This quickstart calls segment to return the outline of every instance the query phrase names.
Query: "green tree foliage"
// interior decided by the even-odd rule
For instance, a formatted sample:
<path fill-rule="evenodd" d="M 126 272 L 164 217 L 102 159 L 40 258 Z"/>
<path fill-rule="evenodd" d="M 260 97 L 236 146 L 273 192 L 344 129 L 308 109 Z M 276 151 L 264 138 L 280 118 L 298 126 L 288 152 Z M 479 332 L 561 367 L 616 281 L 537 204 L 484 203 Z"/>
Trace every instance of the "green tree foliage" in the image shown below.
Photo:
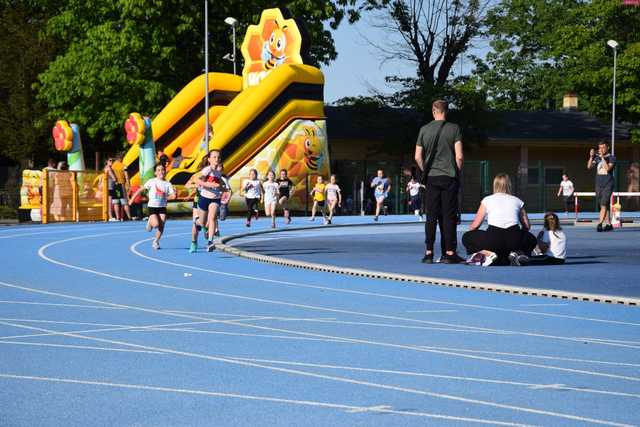
<path fill-rule="evenodd" d="M 36 2 L 16 1 L 2 1 L 0 5 L 0 26 L 3 30 L 3 40 L 0 46 L 0 108 L 0 154 L 25 165 L 36 156 L 38 161 L 42 161 L 51 145 L 47 143 L 50 128 L 47 124 L 45 107 L 36 101 L 31 86 L 38 74 L 45 69 L 54 50 L 53 42 L 38 37 L 39 32 L 45 26 L 47 17 L 46 10 Z"/>
<path fill-rule="evenodd" d="M 477 75 L 489 96 L 491 107 L 498 109 L 520 109 L 533 110 L 545 108 L 549 103 L 557 105 L 565 91 L 576 91 L 579 97 L 580 108 L 604 119 L 610 117 L 612 97 L 613 52 L 606 44 L 606 40 L 613 39 L 619 42 L 617 76 L 617 119 L 640 125 L 640 25 L 640 7 L 626 6 L 621 1 L 597 0 L 586 2 L 574 0 L 503 0 L 489 12 L 487 22 L 493 50 L 484 61 L 478 61 Z M 640 141 L 640 133 L 635 129 L 634 141 Z"/>
<path fill-rule="evenodd" d="M 182 0 L 101 0 L 88 6 L 85 0 L 65 0 L 49 4 L 51 18 L 47 22 L 44 36 L 61 46 L 59 54 L 39 76 L 35 88 L 39 100 L 47 105 L 49 120 L 64 118 L 80 124 L 87 139 L 97 145 L 88 147 L 106 152 L 123 146 L 122 124 L 128 113 L 135 111 L 155 115 L 186 83 L 203 72 L 204 6 L 202 1 Z M 331 33 L 323 27 L 325 23 L 335 29 L 346 15 L 352 20 L 358 17 L 350 7 L 354 0 L 295 0 L 287 4 L 292 16 L 305 23 L 311 44 L 309 59 L 313 64 L 328 63 L 337 56 Z M 225 17 L 232 16 L 238 19 L 237 38 L 238 51 L 247 25 L 257 23 L 264 8 L 274 7 L 273 3 L 259 0 L 245 1 L 224 0 L 209 4 L 209 62 L 211 71 L 232 72 L 232 65 L 221 58 L 232 49 L 230 27 L 223 22 Z"/>

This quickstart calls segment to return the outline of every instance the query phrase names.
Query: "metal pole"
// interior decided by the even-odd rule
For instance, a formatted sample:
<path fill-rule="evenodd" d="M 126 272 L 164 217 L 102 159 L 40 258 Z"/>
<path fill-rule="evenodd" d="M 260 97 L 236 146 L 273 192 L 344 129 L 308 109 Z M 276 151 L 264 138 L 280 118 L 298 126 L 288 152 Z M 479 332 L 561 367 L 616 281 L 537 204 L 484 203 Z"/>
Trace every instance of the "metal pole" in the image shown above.
<path fill-rule="evenodd" d="M 233 70 L 234 76 L 236 73 L 236 26 L 234 25 L 232 26 L 233 40 L 233 56 L 232 54 L 233 62 Z"/>
<path fill-rule="evenodd" d="M 205 135 L 204 142 L 205 140 L 206 149 L 209 150 L 209 93 L 208 74 L 209 70 L 208 61 L 208 0 L 205 0 L 204 4 L 205 8 L 204 15 L 205 13 L 205 27 L 204 29 L 205 37 L 204 41 L 205 45 L 204 53 L 205 57 Z"/>
<path fill-rule="evenodd" d="M 612 117 L 611 141 L 612 155 L 615 155 L 615 123 L 616 101 L 616 76 L 617 54 L 617 48 L 614 48 L 614 58 L 613 81 L 613 94 Z"/>

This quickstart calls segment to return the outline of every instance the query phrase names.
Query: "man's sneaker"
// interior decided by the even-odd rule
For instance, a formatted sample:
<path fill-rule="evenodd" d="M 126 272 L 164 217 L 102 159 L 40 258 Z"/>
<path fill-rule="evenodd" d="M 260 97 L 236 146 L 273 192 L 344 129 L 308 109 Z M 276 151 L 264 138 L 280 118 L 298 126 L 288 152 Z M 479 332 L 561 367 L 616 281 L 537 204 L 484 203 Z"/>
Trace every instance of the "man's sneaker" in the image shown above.
<path fill-rule="evenodd" d="M 152 243 L 152 247 L 155 251 L 156 250 L 160 249 L 160 247 L 159 243 L 157 239 L 153 239 Z"/>
<path fill-rule="evenodd" d="M 485 256 L 485 260 L 484 261 L 481 265 L 484 267 L 487 267 L 493 264 L 497 259 L 498 258 L 496 254 L 494 253 Z"/>
<path fill-rule="evenodd" d="M 189 253 L 195 253 L 197 250 L 197 246 L 196 242 L 191 242 L 189 250 Z"/>
<path fill-rule="evenodd" d="M 429 254 L 425 254 L 422 259 L 421 262 L 427 264 L 432 264 L 433 262 L 433 253 Z"/>
<path fill-rule="evenodd" d="M 146 225 L 145 226 L 145 230 L 148 232 L 152 230 L 152 228 L 151 224 L 147 221 Z"/>
<path fill-rule="evenodd" d="M 207 247 L 207 252 L 213 252 L 215 249 L 215 244 L 213 242 L 209 241 Z"/>
<path fill-rule="evenodd" d="M 611 224 L 607 224 L 603 227 L 603 231 L 608 232 L 613 230 L 613 226 Z"/>
<path fill-rule="evenodd" d="M 596 232 L 601 232 L 603 231 L 603 227 L 602 223 L 599 223 L 597 226 L 596 230 L 598 231 Z"/>
<path fill-rule="evenodd" d="M 456 253 L 452 254 L 454 255 L 450 255 L 446 254 L 441 257 L 441 261 L 440 262 L 444 264 L 457 264 L 465 262 L 465 260 Z"/>
<path fill-rule="evenodd" d="M 482 265 L 485 260 L 485 256 L 484 254 L 480 252 L 475 252 L 477 253 L 473 253 L 466 261 L 466 264 L 469 265 L 479 266 Z"/>

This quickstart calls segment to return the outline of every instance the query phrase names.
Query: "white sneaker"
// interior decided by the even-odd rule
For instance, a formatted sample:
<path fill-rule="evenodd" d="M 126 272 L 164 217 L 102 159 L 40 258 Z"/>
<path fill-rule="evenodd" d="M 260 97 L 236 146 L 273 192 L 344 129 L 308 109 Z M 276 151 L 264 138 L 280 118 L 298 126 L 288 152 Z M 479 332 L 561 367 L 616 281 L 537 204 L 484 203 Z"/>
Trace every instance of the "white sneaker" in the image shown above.
<path fill-rule="evenodd" d="M 111 219 L 110 217 L 108 221 L 111 222 L 116 222 L 119 220 L 116 218 L 112 217 Z"/>
<path fill-rule="evenodd" d="M 152 242 L 152 247 L 155 251 L 156 250 L 160 249 L 160 247 L 159 243 L 157 239 L 154 239 Z"/>
<path fill-rule="evenodd" d="M 475 252 L 477 253 L 473 253 L 466 261 L 466 264 L 469 265 L 479 266 L 483 264 L 486 258 L 484 254 L 480 252 Z"/>
<path fill-rule="evenodd" d="M 484 267 L 487 267 L 493 264 L 497 259 L 498 258 L 496 254 L 494 253 L 485 256 L 485 260 L 484 261 L 481 265 Z"/>

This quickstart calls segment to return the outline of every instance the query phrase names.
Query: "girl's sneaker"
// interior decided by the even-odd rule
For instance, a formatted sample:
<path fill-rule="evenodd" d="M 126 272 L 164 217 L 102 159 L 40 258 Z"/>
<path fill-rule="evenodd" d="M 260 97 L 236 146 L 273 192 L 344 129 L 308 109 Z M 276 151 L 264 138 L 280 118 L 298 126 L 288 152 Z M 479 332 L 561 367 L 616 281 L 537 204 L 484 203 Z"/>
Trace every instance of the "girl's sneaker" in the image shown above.
<path fill-rule="evenodd" d="M 160 249 L 159 241 L 157 239 L 153 239 L 152 243 L 152 247 L 155 251 L 156 250 Z"/>
<path fill-rule="evenodd" d="M 247 220 L 245 224 L 247 226 L 245 227 L 250 227 L 251 225 L 250 220 Z"/>
<path fill-rule="evenodd" d="M 215 249 L 215 244 L 211 241 L 209 241 L 207 248 L 207 252 L 213 252 Z"/>
<path fill-rule="evenodd" d="M 485 260 L 485 255 L 480 252 L 475 252 L 477 253 L 474 253 L 467 259 L 466 264 L 469 265 L 479 266 L 483 264 Z"/>
<path fill-rule="evenodd" d="M 491 254 L 486 256 L 484 262 L 481 264 L 483 267 L 487 267 L 493 264 L 497 259 L 498 258 L 496 254 L 494 253 Z"/>
<path fill-rule="evenodd" d="M 191 242 L 189 250 L 189 253 L 195 253 L 197 250 L 197 246 L 196 242 Z"/>

